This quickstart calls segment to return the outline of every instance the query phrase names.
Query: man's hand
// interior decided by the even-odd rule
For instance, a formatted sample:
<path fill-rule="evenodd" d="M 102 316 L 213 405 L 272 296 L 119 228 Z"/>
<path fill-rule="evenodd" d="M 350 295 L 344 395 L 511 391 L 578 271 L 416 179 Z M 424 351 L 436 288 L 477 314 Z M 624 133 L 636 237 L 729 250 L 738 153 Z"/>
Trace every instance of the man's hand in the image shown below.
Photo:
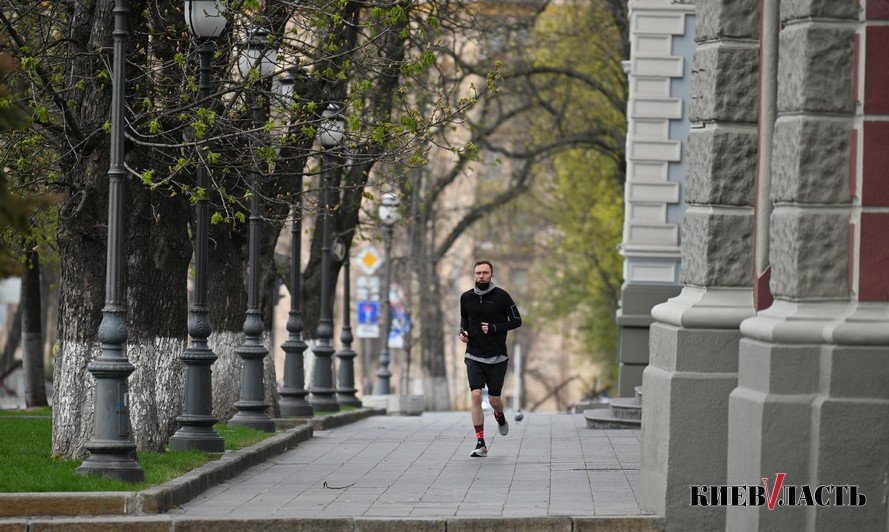
<path fill-rule="evenodd" d="M 485 322 L 481 322 L 481 327 L 484 334 L 488 334 L 489 328 L 489 324 Z"/>
<path fill-rule="evenodd" d="M 461 342 L 466 343 L 468 343 L 468 335 L 465 331 L 461 331 L 458 336 Z"/>

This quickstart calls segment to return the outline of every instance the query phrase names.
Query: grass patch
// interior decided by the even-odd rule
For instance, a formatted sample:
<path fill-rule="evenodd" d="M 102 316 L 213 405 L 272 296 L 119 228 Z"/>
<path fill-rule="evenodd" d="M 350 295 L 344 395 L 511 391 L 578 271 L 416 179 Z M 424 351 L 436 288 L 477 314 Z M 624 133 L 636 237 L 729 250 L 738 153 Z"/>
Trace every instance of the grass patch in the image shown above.
<path fill-rule="evenodd" d="M 96 477 L 80 476 L 75 471 L 81 464 L 83 460 L 63 460 L 51 457 L 51 435 L 52 431 L 51 412 L 47 407 L 44 413 L 38 414 L 33 411 L 4 411 L 0 416 L 0 492 L 98 491 L 136 491 L 168 481 L 218 458 L 220 454 L 192 451 L 140 452 L 137 459 L 146 474 L 146 480 L 140 483 L 128 483 L 116 480 Z M 236 450 L 254 444 L 275 434 L 218 423 L 215 427 L 226 442 L 226 449 Z"/>
<path fill-rule="evenodd" d="M 264 440 L 274 434 L 242 426 L 233 426 L 226 424 L 218 424 L 213 427 L 222 436 L 225 441 L 225 448 L 228 450 L 238 450 L 249 446 Z"/>

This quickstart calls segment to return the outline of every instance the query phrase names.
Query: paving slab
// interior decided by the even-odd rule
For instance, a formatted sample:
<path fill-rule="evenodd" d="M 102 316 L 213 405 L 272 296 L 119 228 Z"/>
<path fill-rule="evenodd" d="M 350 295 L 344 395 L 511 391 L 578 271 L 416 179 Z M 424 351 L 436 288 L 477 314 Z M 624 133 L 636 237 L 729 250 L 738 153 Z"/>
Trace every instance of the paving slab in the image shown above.
<path fill-rule="evenodd" d="M 447 529 L 486 529 L 477 519 L 514 518 L 519 529 L 532 522 L 556 531 L 573 524 L 566 517 L 639 516 L 639 430 L 588 430 L 581 414 L 528 413 L 520 424 L 512 421 L 509 435 L 499 436 L 494 420 L 488 415 L 486 428 L 489 456 L 483 459 L 469 457 L 475 441 L 468 412 L 450 413 L 425 413 L 420 417 L 374 417 L 329 430 L 316 430 L 312 439 L 210 489 L 170 512 L 175 517 L 225 516 L 229 518 L 348 517 L 359 519 L 379 519 L 374 526 L 388 526 L 392 518 L 428 519 L 447 524 Z M 628 520 L 629 530 L 650 522 Z"/>

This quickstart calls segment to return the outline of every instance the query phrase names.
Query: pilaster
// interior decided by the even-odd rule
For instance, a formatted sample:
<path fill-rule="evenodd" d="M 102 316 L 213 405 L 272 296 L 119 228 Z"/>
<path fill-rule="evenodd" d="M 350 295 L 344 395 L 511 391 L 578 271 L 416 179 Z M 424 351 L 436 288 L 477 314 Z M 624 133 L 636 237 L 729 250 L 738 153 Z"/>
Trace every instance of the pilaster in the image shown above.
<path fill-rule="evenodd" d="M 688 207 L 682 219 L 681 261 L 682 293 L 651 310 L 656 323 L 651 328 L 651 362 L 644 372 L 642 429 L 641 508 L 664 516 L 669 530 L 721 529 L 725 521 L 725 511 L 718 507 L 689 507 L 689 486 L 693 484 L 725 484 L 726 470 L 728 395 L 736 387 L 740 322 L 753 315 L 752 269 L 754 236 L 753 207 L 757 147 L 756 140 L 759 2 L 755 0 L 716 0 L 696 3 L 696 48 L 691 70 L 690 130 L 687 143 L 688 177 L 685 198 Z"/>
<path fill-rule="evenodd" d="M 642 384 L 642 373 L 649 360 L 649 327 L 653 320 L 650 315 L 651 307 L 679 293 L 680 269 L 679 224 L 684 207 L 682 199 L 685 176 L 685 145 L 689 128 L 688 111 L 690 100 L 689 82 L 692 56 L 694 51 L 694 7 L 667 0 L 635 0 L 630 2 L 631 56 L 625 67 L 629 76 L 630 96 L 628 104 L 627 161 L 624 232 L 621 252 L 624 257 L 624 284 L 616 320 L 619 330 L 619 357 L 620 363 L 619 396 L 633 397 L 635 387 Z"/>
<path fill-rule="evenodd" d="M 743 508 L 729 508 L 725 525 L 730 529 L 881 529 L 886 527 L 887 506 L 884 473 L 889 467 L 889 454 L 884 450 L 889 431 L 889 293 L 874 287 L 887 284 L 885 270 L 889 240 L 889 217 L 881 219 L 889 204 L 880 196 L 886 187 L 886 166 L 867 159 L 870 154 L 878 158 L 886 152 L 884 140 L 870 126 L 886 124 L 883 104 L 889 85 L 885 47 L 869 48 L 871 38 L 885 30 L 885 23 L 872 23 L 871 3 L 852 0 L 782 0 L 774 29 L 778 41 L 777 114 L 773 127 L 768 248 L 774 304 L 741 324 L 739 382 L 730 399 L 728 467 L 728 484 L 760 483 L 762 478 L 784 471 L 786 483 L 795 485 L 852 484 L 868 497 L 865 507 L 809 507 L 780 512 Z"/>

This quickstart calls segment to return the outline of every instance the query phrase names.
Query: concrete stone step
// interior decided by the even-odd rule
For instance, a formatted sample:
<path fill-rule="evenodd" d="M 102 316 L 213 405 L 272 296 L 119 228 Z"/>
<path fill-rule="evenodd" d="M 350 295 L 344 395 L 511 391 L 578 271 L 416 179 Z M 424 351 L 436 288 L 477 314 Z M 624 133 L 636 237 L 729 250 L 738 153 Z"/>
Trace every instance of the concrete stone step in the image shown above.
<path fill-rule="evenodd" d="M 643 388 L 640 384 L 640 386 L 636 386 L 634 389 L 635 395 L 636 400 L 641 404 L 642 398 Z"/>
<path fill-rule="evenodd" d="M 608 411 L 602 409 L 586 410 L 583 414 L 586 420 L 587 428 L 594 429 L 639 429 L 641 426 L 641 420 L 621 418 L 615 417 Z"/>
<path fill-rule="evenodd" d="M 615 418 L 636 420 L 641 422 L 641 404 L 634 398 L 616 398 L 611 400 L 610 409 L 610 414 Z"/>

